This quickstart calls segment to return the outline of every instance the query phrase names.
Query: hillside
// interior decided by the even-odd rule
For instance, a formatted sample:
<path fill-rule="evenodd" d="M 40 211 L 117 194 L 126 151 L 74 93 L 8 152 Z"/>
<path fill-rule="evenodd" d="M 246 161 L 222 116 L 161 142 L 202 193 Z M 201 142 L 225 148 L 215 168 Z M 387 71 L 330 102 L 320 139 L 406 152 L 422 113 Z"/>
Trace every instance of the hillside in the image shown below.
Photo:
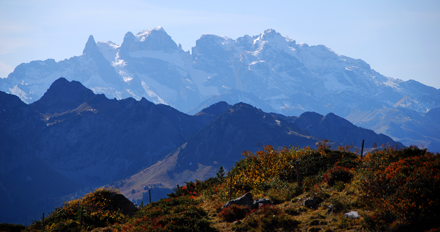
<path fill-rule="evenodd" d="M 86 230 L 99 231 L 438 231 L 440 227 L 438 220 L 440 202 L 438 197 L 440 193 L 440 156 L 415 147 L 406 148 L 398 150 L 382 147 L 362 157 L 350 152 L 350 147 L 339 147 L 335 150 L 331 150 L 328 143 L 320 143 L 318 149 L 275 149 L 270 145 L 255 154 L 248 152 L 244 153 L 245 157 L 235 165 L 227 174 L 220 168 L 216 176 L 203 181 L 188 182 L 183 187 L 177 188 L 165 199 L 140 207 L 137 213 L 119 210 L 109 205 L 115 205 L 115 199 L 108 197 L 118 195 L 115 189 L 101 189 L 87 195 L 81 199 L 68 202 L 62 207 L 58 208 L 42 221 L 37 221 L 28 227 L 25 231 L 82 231 Z M 242 201 L 226 204 L 229 200 L 243 195 Z M 297 168 L 303 180 L 297 181 Z"/>

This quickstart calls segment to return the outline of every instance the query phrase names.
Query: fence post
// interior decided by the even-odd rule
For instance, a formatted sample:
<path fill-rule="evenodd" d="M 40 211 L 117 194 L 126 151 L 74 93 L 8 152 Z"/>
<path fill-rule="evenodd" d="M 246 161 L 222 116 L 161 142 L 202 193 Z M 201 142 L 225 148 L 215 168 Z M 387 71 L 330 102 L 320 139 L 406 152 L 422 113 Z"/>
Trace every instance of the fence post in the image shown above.
<path fill-rule="evenodd" d="M 363 157 L 364 143 L 364 140 L 362 140 L 361 154 L 361 160 Z"/>
<path fill-rule="evenodd" d="M 229 193 L 230 197 L 229 195 L 230 200 L 232 200 L 232 175 L 230 175 L 230 195 Z"/>
<path fill-rule="evenodd" d="M 82 229 L 83 221 L 83 209 L 81 206 L 80 211 L 80 226 Z"/>
<path fill-rule="evenodd" d="M 300 172 L 299 166 L 299 162 L 300 161 L 296 160 L 296 168 L 297 182 L 299 187 L 302 187 L 302 176 Z"/>

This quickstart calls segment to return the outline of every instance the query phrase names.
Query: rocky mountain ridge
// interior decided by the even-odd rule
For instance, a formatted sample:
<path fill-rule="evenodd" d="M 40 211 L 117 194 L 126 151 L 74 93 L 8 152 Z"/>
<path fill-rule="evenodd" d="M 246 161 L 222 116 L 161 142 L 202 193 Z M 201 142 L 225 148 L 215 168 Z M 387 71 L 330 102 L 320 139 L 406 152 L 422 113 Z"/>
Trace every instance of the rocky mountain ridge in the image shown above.
<path fill-rule="evenodd" d="M 20 64 L 6 79 L 0 79 L 0 90 L 17 95 L 25 102 L 31 103 L 39 99 L 56 79 L 63 75 L 67 80 L 78 80 L 95 93 L 103 93 L 109 98 L 122 99 L 132 97 L 137 100 L 144 98 L 156 104 L 164 104 L 169 105 L 183 112 L 197 113 L 204 108 L 220 101 L 225 101 L 232 105 L 241 102 L 247 103 L 269 112 L 279 113 L 290 116 L 297 116 L 307 111 L 311 111 L 325 115 L 332 112 L 345 118 L 356 125 L 371 129 L 378 133 L 384 133 L 408 146 L 412 144 L 426 147 L 433 151 L 440 151 L 440 134 L 426 130 L 428 127 L 440 132 L 440 124 L 425 117 L 428 112 L 440 107 L 440 90 L 412 80 L 407 81 L 386 77 L 375 71 L 366 62 L 341 55 L 322 45 L 310 46 L 304 43 L 299 44 L 294 40 L 271 29 L 265 31 L 259 35 L 252 36 L 246 35 L 235 40 L 222 36 L 203 34 L 189 53 L 183 51 L 162 28 L 158 27 L 135 34 L 128 32 L 120 46 L 111 42 L 95 42 L 93 36 L 89 37 L 82 55 L 56 62 L 52 59 Z"/>
<path fill-rule="evenodd" d="M 66 195 L 123 180 L 133 180 L 136 190 L 142 190 L 144 186 L 162 183 L 163 187 L 170 188 L 175 184 L 190 180 L 208 178 L 222 165 L 227 169 L 241 158 L 241 152 L 245 150 L 255 151 L 268 144 L 275 146 L 312 146 L 323 139 L 297 125 L 286 116 L 270 114 L 244 103 L 230 105 L 225 102 L 220 102 L 209 107 L 194 115 L 185 114 L 167 105 L 155 104 L 145 99 L 137 100 L 130 98 L 119 100 L 106 98 L 103 94 L 95 94 L 80 83 L 60 78 L 54 82 L 41 99 L 31 104 L 25 104 L 16 96 L 1 92 L 0 105 L 0 139 L 1 159 L 0 169 L 1 187 L 0 196 L 5 206 L 0 212 L 1 220 L 20 223 L 41 216 L 41 212 L 34 212 L 33 209 L 52 208 Z M 376 135 L 374 142 L 402 146 L 386 136 Z M 336 136 L 329 139 L 336 145 L 344 145 L 344 132 L 335 133 Z M 331 123 L 337 124 L 345 120 L 335 115 Z M 334 125 L 328 130 L 338 130 L 338 126 Z M 25 205 L 32 201 L 35 207 Z M 29 212 L 22 214 L 25 207 Z M 319 129 L 325 130 L 327 125 Z"/>

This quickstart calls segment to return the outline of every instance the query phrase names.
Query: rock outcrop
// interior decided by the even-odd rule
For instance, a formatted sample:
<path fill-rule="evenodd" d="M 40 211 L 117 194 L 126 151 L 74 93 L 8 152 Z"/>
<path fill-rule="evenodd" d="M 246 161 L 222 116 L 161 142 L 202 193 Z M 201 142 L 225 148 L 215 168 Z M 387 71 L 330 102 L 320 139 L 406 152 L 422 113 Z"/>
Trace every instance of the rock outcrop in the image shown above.
<path fill-rule="evenodd" d="M 262 199 L 253 200 L 252 194 L 249 192 L 240 197 L 230 201 L 226 203 L 222 206 L 222 209 L 229 207 L 232 205 L 246 206 L 249 207 L 250 210 L 260 208 L 265 205 L 272 205 L 273 203 L 268 199 L 260 198 Z"/>

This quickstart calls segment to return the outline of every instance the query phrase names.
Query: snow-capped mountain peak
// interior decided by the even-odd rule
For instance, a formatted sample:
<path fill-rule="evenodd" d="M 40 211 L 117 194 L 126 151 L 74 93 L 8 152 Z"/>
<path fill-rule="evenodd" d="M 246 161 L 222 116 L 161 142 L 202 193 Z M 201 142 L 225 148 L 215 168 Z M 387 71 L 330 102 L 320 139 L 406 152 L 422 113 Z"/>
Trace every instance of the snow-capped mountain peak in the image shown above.
<path fill-rule="evenodd" d="M 253 43 L 253 54 L 261 59 L 265 59 L 261 56 L 262 50 L 269 50 L 266 52 L 273 53 L 282 52 L 294 56 L 296 49 L 296 41 L 286 36 L 284 36 L 272 29 L 266 30 L 257 37 L 254 38 Z"/>
<path fill-rule="evenodd" d="M 238 99 L 272 111 L 289 115 L 298 115 L 305 111 L 314 111 L 324 115 L 332 112 L 346 117 L 352 109 L 362 104 L 368 105 L 362 107 L 412 110 L 418 113 L 425 113 L 429 110 L 440 107 L 440 90 L 412 81 L 404 81 L 383 76 L 362 60 L 343 56 L 323 45 L 311 46 L 304 43 L 298 44 L 292 39 L 272 29 L 265 30 L 262 34 L 252 36 L 246 35 L 235 40 L 227 37 L 208 34 L 202 35 L 196 42 L 196 46 L 192 48 L 192 53 L 184 52 L 172 39 L 161 26 L 134 34 L 130 32 L 126 33 L 121 46 L 110 42 L 95 42 L 93 36 L 89 37 L 82 55 L 58 62 L 52 60 L 32 62 L 20 65 L 6 78 L 0 80 L 0 90 L 18 95 L 27 102 L 37 101 L 53 81 L 62 76 L 69 80 L 78 80 L 96 93 L 104 93 L 110 98 L 120 98 L 132 97 L 139 100 L 143 97 L 155 103 L 168 104 L 186 113 L 201 104 L 206 105 L 216 103 L 208 101 Z M 227 102 L 233 104 L 238 102 Z"/>
<path fill-rule="evenodd" d="M 121 52 L 130 52 L 144 50 L 156 51 L 160 50 L 165 51 L 170 51 L 180 49 L 177 45 L 172 39 L 165 31 L 162 27 L 156 27 L 158 28 L 142 31 L 135 35 L 128 33 L 125 35 L 123 43 L 121 45 Z"/>
<path fill-rule="evenodd" d="M 296 41 L 286 36 L 281 35 L 281 34 L 273 29 L 268 29 L 261 33 L 260 35 L 255 41 L 261 40 L 270 42 L 275 43 L 284 43 L 294 41 Z"/>
<path fill-rule="evenodd" d="M 146 38 L 152 35 L 153 36 L 157 35 L 158 34 L 163 34 L 167 35 L 167 34 L 164 29 L 160 26 L 157 27 L 153 29 L 145 30 L 144 30 L 138 33 L 135 37 L 141 42 L 145 41 Z"/>

